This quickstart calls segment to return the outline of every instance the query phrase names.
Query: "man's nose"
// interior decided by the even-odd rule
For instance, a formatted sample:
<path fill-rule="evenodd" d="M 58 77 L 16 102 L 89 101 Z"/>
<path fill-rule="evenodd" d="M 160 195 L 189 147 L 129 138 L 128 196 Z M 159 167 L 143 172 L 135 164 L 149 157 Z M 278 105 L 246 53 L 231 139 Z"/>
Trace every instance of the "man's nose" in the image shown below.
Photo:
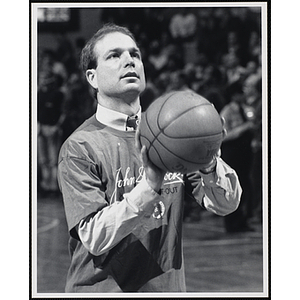
<path fill-rule="evenodd" d="M 124 65 L 125 67 L 132 66 L 134 67 L 135 65 L 135 63 L 133 58 L 129 52 L 127 51 L 125 52 L 124 53 Z"/>

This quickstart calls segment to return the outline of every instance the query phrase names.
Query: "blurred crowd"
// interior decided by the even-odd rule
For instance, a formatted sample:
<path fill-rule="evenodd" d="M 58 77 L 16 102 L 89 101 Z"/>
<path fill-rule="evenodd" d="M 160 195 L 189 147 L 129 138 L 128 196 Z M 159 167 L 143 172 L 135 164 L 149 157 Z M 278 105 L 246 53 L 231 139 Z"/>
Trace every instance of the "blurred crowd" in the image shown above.
<path fill-rule="evenodd" d="M 208 99 L 225 119 L 228 134 L 222 145 L 222 158 L 237 171 L 244 191 L 241 206 L 237 212 L 229 216 L 225 224 L 227 231 L 234 231 L 239 229 L 249 230 L 248 224 L 243 221 L 253 218 L 261 220 L 262 166 L 262 130 L 262 116 L 261 28 L 259 11 L 247 8 L 224 7 L 216 8 L 209 7 L 205 8 L 104 8 L 99 18 L 100 24 L 110 22 L 126 26 L 133 32 L 141 50 L 146 74 L 147 86 L 141 97 L 142 110 L 146 110 L 150 103 L 162 94 L 170 91 L 191 89 Z M 96 104 L 93 93 L 79 67 L 80 52 L 88 37 L 79 37 L 72 43 L 67 33 L 55 34 L 57 41 L 57 49 L 47 48 L 39 49 L 38 58 L 38 186 L 40 193 L 54 192 L 58 190 L 56 177 L 58 152 L 62 143 L 81 123 L 95 112 Z M 185 212 L 186 221 L 199 221 L 199 208 L 187 202 Z"/>

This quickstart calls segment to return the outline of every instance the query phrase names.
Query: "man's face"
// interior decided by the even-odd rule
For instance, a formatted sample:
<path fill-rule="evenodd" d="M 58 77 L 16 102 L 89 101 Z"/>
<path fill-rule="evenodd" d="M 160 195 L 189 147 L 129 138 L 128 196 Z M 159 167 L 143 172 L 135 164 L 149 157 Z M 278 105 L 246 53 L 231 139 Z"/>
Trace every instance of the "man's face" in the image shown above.
<path fill-rule="evenodd" d="M 128 36 L 119 32 L 115 32 L 107 35 L 96 43 L 94 50 L 95 56 L 96 54 L 98 64 L 96 70 L 93 70 L 94 74 L 93 78 L 90 82 L 94 88 L 97 88 L 100 97 L 111 97 L 120 98 L 121 95 L 126 100 L 128 95 L 131 98 L 137 97 L 145 88 L 145 77 L 143 64 L 141 58 L 141 54 L 135 42 Z"/>

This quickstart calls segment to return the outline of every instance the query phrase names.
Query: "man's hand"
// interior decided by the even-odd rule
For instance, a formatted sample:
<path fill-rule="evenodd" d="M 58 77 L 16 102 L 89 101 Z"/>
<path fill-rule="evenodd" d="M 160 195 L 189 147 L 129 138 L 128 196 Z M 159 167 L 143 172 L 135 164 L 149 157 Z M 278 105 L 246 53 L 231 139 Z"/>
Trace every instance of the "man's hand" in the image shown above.
<path fill-rule="evenodd" d="M 223 141 L 226 136 L 227 134 L 227 131 L 225 127 L 226 123 L 225 118 L 223 117 L 221 117 L 222 126 L 223 130 L 222 128 L 223 137 Z"/>
<path fill-rule="evenodd" d="M 137 127 L 135 138 L 135 145 L 140 154 L 141 158 L 144 168 L 146 176 L 146 179 L 149 185 L 154 191 L 159 192 L 160 189 L 166 172 L 164 170 L 160 169 L 153 164 L 148 158 L 146 146 L 141 144 L 140 135 L 140 130 L 139 126 Z"/>

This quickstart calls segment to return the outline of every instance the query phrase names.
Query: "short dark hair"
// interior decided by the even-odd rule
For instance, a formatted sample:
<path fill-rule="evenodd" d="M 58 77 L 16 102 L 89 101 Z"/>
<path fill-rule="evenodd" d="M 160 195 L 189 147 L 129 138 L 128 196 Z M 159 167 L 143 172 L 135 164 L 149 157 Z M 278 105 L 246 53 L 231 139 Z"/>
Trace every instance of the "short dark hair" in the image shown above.
<path fill-rule="evenodd" d="M 95 56 L 94 49 L 96 43 L 108 34 L 110 33 L 119 32 L 129 36 L 136 43 L 135 37 L 129 29 L 112 23 L 107 23 L 109 24 L 106 24 L 94 34 L 92 38 L 87 42 L 81 53 L 80 63 L 82 70 L 84 73 L 89 69 L 96 69 L 97 67 L 97 57 Z"/>

